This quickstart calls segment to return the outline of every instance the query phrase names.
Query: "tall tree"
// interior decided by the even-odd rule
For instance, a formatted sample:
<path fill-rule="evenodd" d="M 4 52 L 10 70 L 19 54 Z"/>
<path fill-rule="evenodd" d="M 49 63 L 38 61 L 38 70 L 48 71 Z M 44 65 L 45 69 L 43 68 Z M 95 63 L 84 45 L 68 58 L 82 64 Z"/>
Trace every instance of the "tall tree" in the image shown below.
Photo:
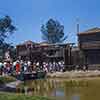
<path fill-rule="evenodd" d="M 9 37 L 16 29 L 16 28 L 12 23 L 12 19 L 8 16 L 4 16 L 4 17 L 0 19 L 0 60 L 4 55 L 4 54 L 8 49 L 13 50 L 15 50 L 11 48 L 14 47 L 12 45 L 5 42 L 5 39 Z"/>
<path fill-rule="evenodd" d="M 12 25 L 12 19 L 8 16 L 6 16 L 0 19 L 0 45 L 4 42 L 6 38 L 10 35 L 16 30 L 15 26 Z"/>
<path fill-rule="evenodd" d="M 49 19 L 46 24 L 41 26 L 42 38 L 45 42 L 52 43 L 60 43 L 66 40 L 67 38 L 68 37 L 64 35 L 64 26 L 60 24 L 57 20 Z"/>

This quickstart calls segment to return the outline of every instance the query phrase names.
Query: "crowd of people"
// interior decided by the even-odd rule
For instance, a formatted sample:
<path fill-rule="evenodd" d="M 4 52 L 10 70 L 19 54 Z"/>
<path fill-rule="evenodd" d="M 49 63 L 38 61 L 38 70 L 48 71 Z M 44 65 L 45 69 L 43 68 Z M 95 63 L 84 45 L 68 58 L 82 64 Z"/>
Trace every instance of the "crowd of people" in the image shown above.
<path fill-rule="evenodd" d="M 52 72 L 60 71 L 59 72 L 64 70 L 64 62 L 62 61 L 54 62 L 56 61 L 50 62 L 44 62 L 40 63 L 39 61 L 35 62 L 37 61 L 34 62 L 28 61 L 19 60 L 21 61 L 18 60 L 14 62 L 7 61 L 3 62 L 0 62 L 0 74 L 3 75 L 10 75 L 14 73 L 19 74 L 22 72 L 26 72 L 39 71 L 41 70 L 47 72 L 47 73 L 49 72 L 53 73 Z"/>

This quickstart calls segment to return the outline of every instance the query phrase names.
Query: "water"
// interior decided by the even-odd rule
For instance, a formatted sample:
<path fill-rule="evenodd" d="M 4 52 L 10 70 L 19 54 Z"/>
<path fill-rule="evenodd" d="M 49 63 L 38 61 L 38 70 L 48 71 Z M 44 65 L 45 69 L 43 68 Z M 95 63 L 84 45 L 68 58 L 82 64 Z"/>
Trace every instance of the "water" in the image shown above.
<path fill-rule="evenodd" d="M 99 78 L 95 79 L 94 78 L 92 79 L 76 79 L 72 80 L 66 79 L 46 79 L 38 80 L 28 81 L 24 82 L 18 86 L 17 85 L 16 92 L 21 93 L 23 93 L 27 95 L 44 96 L 50 97 L 54 99 L 55 100 L 100 100 L 100 80 Z"/>

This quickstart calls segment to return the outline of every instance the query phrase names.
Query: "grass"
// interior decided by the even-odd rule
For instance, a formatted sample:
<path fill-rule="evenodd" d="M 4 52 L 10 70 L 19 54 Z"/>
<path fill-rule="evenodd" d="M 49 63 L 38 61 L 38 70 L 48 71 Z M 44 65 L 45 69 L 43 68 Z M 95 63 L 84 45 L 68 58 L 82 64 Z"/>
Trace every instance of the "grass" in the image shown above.
<path fill-rule="evenodd" d="M 32 96 L 25 95 L 21 94 L 17 94 L 13 93 L 12 94 L 8 93 L 2 93 L 1 91 L 0 96 L 0 100 L 54 100 L 46 97 Z"/>
<path fill-rule="evenodd" d="M 1 85 L 11 82 L 15 81 L 17 80 L 13 77 L 9 76 L 0 76 L 0 85 Z"/>

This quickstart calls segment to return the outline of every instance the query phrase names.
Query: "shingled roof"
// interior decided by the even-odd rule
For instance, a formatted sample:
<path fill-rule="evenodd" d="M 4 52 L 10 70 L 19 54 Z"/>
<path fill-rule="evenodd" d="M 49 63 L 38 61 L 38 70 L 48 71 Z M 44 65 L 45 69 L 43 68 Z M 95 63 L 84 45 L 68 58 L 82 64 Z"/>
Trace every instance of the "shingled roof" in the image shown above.
<path fill-rule="evenodd" d="M 83 34 L 87 34 L 96 33 L 100 32 L 100 28 L 96 27 L 94 28 L 92 28 L 85 31 L 84 32 L 80 32 L 79 35 Z"/>

